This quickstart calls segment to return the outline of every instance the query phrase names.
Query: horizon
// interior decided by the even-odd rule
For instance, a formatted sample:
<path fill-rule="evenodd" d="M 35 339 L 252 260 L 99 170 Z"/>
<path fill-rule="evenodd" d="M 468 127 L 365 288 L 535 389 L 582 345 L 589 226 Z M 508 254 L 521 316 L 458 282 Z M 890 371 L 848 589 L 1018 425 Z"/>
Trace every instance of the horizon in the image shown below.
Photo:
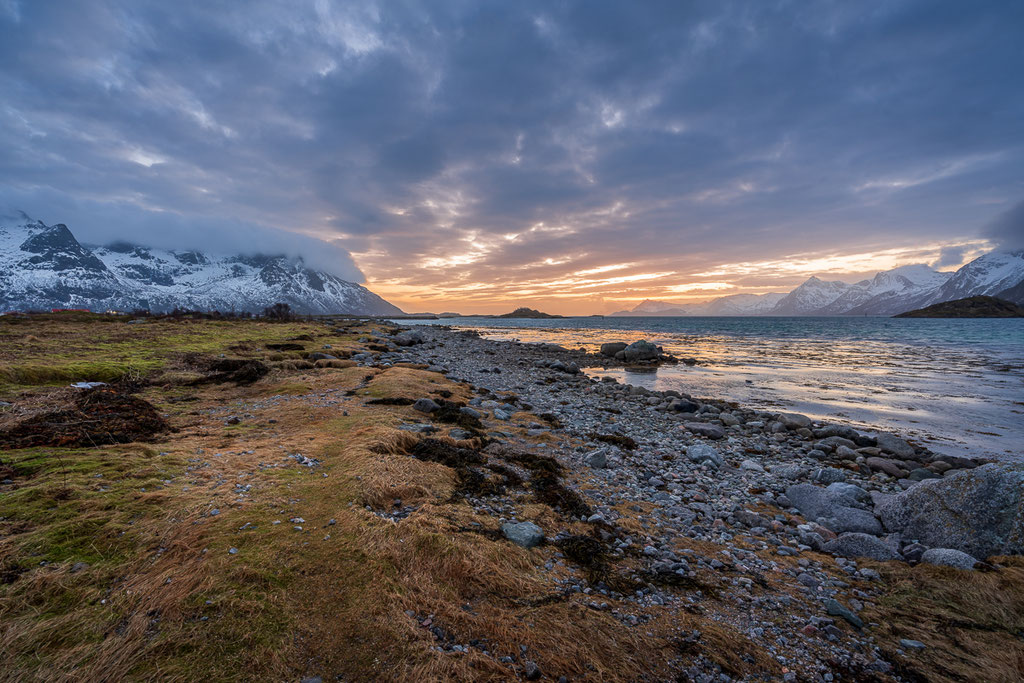
<path fill-rule="evenodd" d="M 811 276 L 851 283 L 898 266 L 921 263 L 948 272 L 991 250 L 1024 245 L 1024 96 L 1019 45 L 1024 9 L 1018 2 L 887 2 L 800 8 L 748 1 L 630 6 L 578 3 L 478 7 L 456 3 L 403 8 L 358 4 L 256 2 L 243 9 L 185 2 L 174 7 L 123 1 L 31 3 L 0 2 L 4 164 L 0 164 L 0 215 L 22 210 L 48 224 L 65 223 L 83 243 L 133 242 L 155 247 L 300 256 L 312 267 L 358 282 L 406 311 L 501 314 L 521 305 L 560 315 L 609 314 L 651 300 L 687 305 L 730 295 L 788 292 Z"/>

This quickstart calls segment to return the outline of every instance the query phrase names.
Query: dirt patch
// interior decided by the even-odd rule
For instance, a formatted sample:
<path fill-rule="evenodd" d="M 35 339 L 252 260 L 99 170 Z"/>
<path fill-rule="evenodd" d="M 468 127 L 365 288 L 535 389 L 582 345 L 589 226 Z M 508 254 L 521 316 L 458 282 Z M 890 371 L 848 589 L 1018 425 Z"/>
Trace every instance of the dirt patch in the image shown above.
<path fill-rule="evenodd" d="M 38 414 L 21 421 L 0 433 L 0 448 L 10 449 L 44 446 L 90 446 L 150 440 L 157 434 L 168 431 L 170 427 L 149 402 L 121 392 L 112 386 L 84 392 L 75 397 L 70 404 L 57 410 Z"/>

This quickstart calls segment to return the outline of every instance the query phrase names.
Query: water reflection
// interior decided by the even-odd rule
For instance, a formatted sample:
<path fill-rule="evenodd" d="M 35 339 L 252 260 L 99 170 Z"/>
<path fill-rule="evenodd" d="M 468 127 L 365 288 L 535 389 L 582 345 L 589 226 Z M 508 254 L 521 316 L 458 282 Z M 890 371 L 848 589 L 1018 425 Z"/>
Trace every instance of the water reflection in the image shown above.
<path fill-rule="evenodd" d="M 504 328 L 484 326 L 480 333 L 491 339 L 516 339 L 529 343 L 549 342 L 595 352 L 603 342 L 648 339 L 676 356 L 697 358 L 699 364 L 692 367 L 683 365 L 641 370 L 616 368 L 587 370 L 588 376 L 607 377 L 654 390 L 674 389 L 699 397 L 710 397 L 734 401 L 753 408 L 799 411 L 815 418 L 842 421 L 864 429 L 891 429 L 912 437 L 941 452 L 1024 460 L 1024 361 L 995 355 L 982 348 L 934 345 L 872 339 L 848 340 L 834 338 L 745 336 L 650 333 L 652 331 L 560 328 Z"/>

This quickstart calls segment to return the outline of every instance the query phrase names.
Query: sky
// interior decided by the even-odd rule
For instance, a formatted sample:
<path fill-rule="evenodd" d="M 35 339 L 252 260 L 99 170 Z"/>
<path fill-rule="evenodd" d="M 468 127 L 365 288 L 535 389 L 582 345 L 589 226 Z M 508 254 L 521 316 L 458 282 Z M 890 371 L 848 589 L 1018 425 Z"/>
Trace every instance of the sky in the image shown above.
<path fill-rule="evenodd" d="M 65 222 L 83 242 L 129 241 L 152 246 L 299 255 L 313 266 L 364 284 L 407 311 L 503 312 L 523 304 L 556 313 L 608 313 L 651 299 L 685 302 L 729 294 L 787 291 L 812 274 L 853 281 L 882 269 L 919 262 L 949 270 L 993 248 L 1024 242 L 1024 1 L 942 0 L 610 2 L 601 0 L 369 2 L 289 1 L 0 0 L 0 216 L 22 211 L 47 223 Z"/>

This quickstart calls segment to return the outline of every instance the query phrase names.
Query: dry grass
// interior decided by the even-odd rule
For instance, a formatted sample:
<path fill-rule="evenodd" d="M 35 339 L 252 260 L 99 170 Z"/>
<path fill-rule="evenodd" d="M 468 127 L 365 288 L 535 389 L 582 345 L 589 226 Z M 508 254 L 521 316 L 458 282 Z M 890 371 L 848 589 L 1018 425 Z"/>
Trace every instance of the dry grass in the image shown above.
<path fill-rule="evenodd" d="M 996 572 L 966 572 L 944 567 L 921 565 L 912 568 L 894 563 L 879 568 L 886 574 L 887 591 L 877 608 L 866 613 L 868 618 L 879 623 L 879 641 L 891 661 L 898 663 L 900 673 L 909 680 L 1017 682 L 1021 680 L 1024 669 L 1024 557 L 1000 558 L 1001 569 Z M 901 656 L 896 653 L 900 639 L 918 640 L 928 647 L 922 652 L 908 652 Z"/>

